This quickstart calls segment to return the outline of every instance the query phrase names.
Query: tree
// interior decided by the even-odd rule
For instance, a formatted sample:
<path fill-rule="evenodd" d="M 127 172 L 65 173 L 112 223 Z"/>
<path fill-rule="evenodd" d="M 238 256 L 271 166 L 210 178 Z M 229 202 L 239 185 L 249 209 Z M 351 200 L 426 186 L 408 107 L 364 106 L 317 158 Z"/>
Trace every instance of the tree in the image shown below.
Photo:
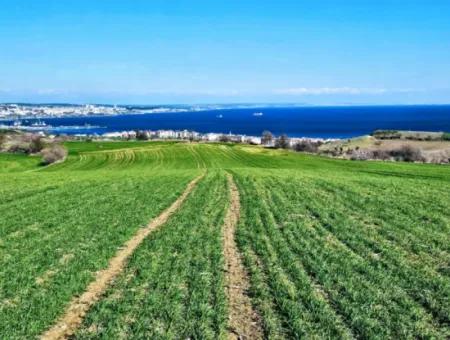
<path fill-rule="evenodd" d="M 282 135 L 278 137 L 275 143 L 275 147 L 277 148 L 288 149 L 289 147 L 289 139 L 286 134 L 282 134 Z"/>
<path fill-rule="evenodd" d="M 42 162 L 44 165 L 48 165 L 65 159 L 67 155 L 67 150 L 63 147 L 60 145 L 54 144 L 42 150 L 41 155 L 42 153 Z"/>
<path fill-rule="evenodd" d="M 221 134 L 219 137 L 219 141 L 222 142 L 230 142 L 230 137 L 224 134 Z"/>
<path fill-rule="evenodd" d="M 32 135 L 30 138 L 30 153 L 37 153 L 41 151 L 45 146 L 45 145 L 42 139 L 39 135 Z"/>
<path fill-rule="evenodd" d="M 273 136 L 271 132 L 269 131 L 264 131 L 262 134 L 261 143 L 264 145 L 272 144 L 271 143 L 273 140 Z"/>
<path fill-rule="evenodd" d="M 297 142 L 293 147 L 295 151 L 302 152 L 314 153 L 318 152 L 319 143 L 314 143 L 308 140 L 304 140 Z"/>
<path fill-rule="evenodd" d="M 148 135 L 146 131 L 142 131 L 138 130 L 137 132 L 136 130 L 136 139 L 139 140 L 148 140 Z"/>

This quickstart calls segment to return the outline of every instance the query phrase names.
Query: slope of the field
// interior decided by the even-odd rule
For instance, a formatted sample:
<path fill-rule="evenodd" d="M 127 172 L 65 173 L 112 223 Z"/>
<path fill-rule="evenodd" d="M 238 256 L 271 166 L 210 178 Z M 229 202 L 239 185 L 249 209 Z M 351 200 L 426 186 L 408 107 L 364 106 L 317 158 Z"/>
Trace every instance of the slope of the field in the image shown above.
<path fill-rule="evenodd" d="M 196 170 L 142 169 L 130 163 L 126 167 L 128 171 L 108 171 L 103 168 L 89 171 L 70 171 L 39 168 L 37 164 L 24 157 L 15 156 L 12 160 L 22 166 L 9 166 L 2 160 L 2 168 L 13 170 L 0 175 L 0 331 L 3 338 L 28 338 L 39 335 L 55 321 L 72 297 L 83 291 L 99 270 L 105 267 L 118 248 L 133 235 L 138 228 L 146 224 L 174 201 L 185 188 L 188 182 L 200 173 Z M 19 168 L 27 170 L 18 172 Z"/>
<path fill-rule="evenodd" d="M 419 337 L 444 338 L 449 336 L 450 294 L 450 167 L 419 164 L 344 161 L 239 145 L 135 142 L 70 142 L 68 160 L 43 169 L 34 157 L 0 156 L 0 334 L 7 338 L 30 338 L 40 334 L 54 324 L 72 298 L 81 293 L 125 241 L 178 197 L 188 182 L 207 169 L 208 173 L 182 207 L 162 228 L 150 236 L 136 251 L 125 271 L 87 316 L 77 337 L 105 337 L 216 338 L 225 334 L 228 309 L 223 293 L 223 263 L 220 230 L 229 198 L 225 191 L 226 171 L 233 174 L 241 195 L 241 220 L 237 230 L 237 241 L 249 274 L 251 300 L 260 317 L 265 336 L 271 338 L 354 338 Z"/>
<path fill-rule="evenodd" d="M 77 335 L 78 338 L 102 338 L 106 339 L 127 338 L 155 339 L 160 338 L 185 339 L 191 338 L 202 339 L 215 339 L 223 337 L 226 325 L 226 303 L 225 299 L 221 233 L 224 215 L 228 203 L 226 179 L 221 172 L 212 171 L 204 178 L 181 209 L 163 228 L 152 234 L 136 252 L 132 258 L 127 268 L 117 280 L 114 286 L 105 294 L 105 298 L 92 309 Z"/>
<path fill-rule="evenodd" d="M 251 275 L 253 299 L 261 314 L 267 334 L 271 337 L 368 338 L 444 338 L 449 336 L 450 288 L 450 187 L 448 181 L 437 180 L 424 174 L 418 176 L 374 175 L 366 172 L 340 173 L 328 176 L 300 171 L 247 170 L 235 172 L 242 197 L 243 215 L 238 233 L 238 239 Z"/>

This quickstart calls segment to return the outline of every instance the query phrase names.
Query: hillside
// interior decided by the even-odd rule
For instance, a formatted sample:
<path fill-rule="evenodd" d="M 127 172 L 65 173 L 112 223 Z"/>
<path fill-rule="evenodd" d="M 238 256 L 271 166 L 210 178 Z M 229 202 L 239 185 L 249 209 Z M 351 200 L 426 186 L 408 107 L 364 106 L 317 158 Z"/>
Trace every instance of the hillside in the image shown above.
<path fill-rule="evenodd" d="M 0 154 L 0 334 L 7 339 L 44 338 L 187 338 L 320 338 L 449 338 L 450 332 L 450 168 L 446 166 L 397 162 L 362 162 L 336 159 L 243 145 L 151 142 L 67 142 L 68 156 L 64 162 L 43 167 L 36 157 Z"/>
<path fill-rule="evenodd" d="M 337 156 L 342 158 L 364 160 L 370 159 L 389 160 L 395 160 L 402 157 L 402 149 L 406 148 L 415 153 L 415 157 L 408 160 L 411 161 L 441 164 L 446 164 L 450 163 L 450 141 L 447 136 L 444 138 L 442 133 L 422 132 L 412 132 L 396 131 L 394 138 L 385 138 L 381 137 L 375 133 L 374 136 L 364 136 L 348 139 L 344 139 L 324 144 L 320 148 L 320 152 Z"/>

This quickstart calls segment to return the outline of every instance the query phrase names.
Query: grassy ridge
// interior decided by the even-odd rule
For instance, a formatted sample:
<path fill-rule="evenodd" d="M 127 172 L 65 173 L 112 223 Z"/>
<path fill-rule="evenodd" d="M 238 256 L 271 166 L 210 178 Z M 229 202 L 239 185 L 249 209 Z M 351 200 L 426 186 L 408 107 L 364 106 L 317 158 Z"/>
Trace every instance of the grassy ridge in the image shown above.
<path fill-rule="evenodd" d="M 81 293 L 97 270 L 104 268 L 112 255 L 135 231 L 175 200 L 191 179 L 207 168 L 209 174 L 166 225 L 153 235 L 137 250 L 124 274 L 89 314 L 77 337 L 171 337 L 214 338 L 224 336 L 227 313 L 224 299 L 220 231 L 228 199 L 223 168 L 233 173 L 241 193 L 242 217 L 236 237 L 250 275 L 252 300 L 261 315 L 266 336 L 272 338 L 316 337 L 321 338 L 361 338 L 411 337 L 444 338 L 449 336 L 450 294 L 450 171 L 448 167 L 418 164 L 344 161 L 240 145 L 128 142 L 97 143 L 69 142 L 69 158 L 63 163 L 44 168 L 38 165 L 39 159 L 20 156 L 0 155 L 0 333 L 8 338 L 29 338 L 37 335 L 52 324 L 73 295 Z"/>

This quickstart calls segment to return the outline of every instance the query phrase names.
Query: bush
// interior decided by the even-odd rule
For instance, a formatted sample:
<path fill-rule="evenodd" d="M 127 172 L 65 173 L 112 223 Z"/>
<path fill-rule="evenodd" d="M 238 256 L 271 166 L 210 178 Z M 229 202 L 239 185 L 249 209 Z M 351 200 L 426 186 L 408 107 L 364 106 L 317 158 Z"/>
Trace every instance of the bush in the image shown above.
<path fill-rule="evenodd" d="M 310 141 L 306 140 L 302 140 L 302 141 L 296 143 L 293 147 L 295 151 L 300 152 L 317 153 L 319 148 L 319 143 L 314 143 Z"/>
<path fill-rule="evenodd" d="M 371 150 L 363 149 L 359 149 L 357 150 L 353 150 L 350 156 L 350 159 L 353 160 L 369 160 L 374 158 L 373 154 Z"/>
<path fill-rule="evenodd" d="M 393 159 L 397 161 L 416 162 L 424 162 L 425 158 L 420 148 L 414 147 L 410 145 L 404 145 L 395 149 L 385 150 L 371 150 L 367 149 L 353 150 L 350 154 L 350 159 L 355 160 L 388 160 Z"/>
<path fill-rule="evenodd" d="M 271 132 L 269 131 L 264 131 L 262 134 L 261 140 L 261 144 L 263 145 L 267 145 L 272 143 L 273 139 L 273 136 Z"/>
<path fill-rule="evenodd" d="M 149 137 L 147 132 L 146 131 L 142 131 L 138 130 L 137 132 L 136 130 L 136 139 L 139 140 L 144 141 L 150 139 L 147 137 Z"/>
<path fill-rule="evenodd" d="M 39 135 L 33 135 L 30 137 L 29 152 L 30 153 L 37 153 L 43 150 L 45 146 L 45 144 L 42 139 Z"/>
<path fill-rule="evenodd" d="M 60 161 L 64 160 L 66 158 L 67 154 L 67 150 L 63 147 L 60 145 L 53 145 L 51 146 L 46 148 L 42 150 L 41 155 L 42 153 L 42 164 L 47 165 Z"/>
<path fill-rule="evenodd" d="M 282 134 L 281 136 L 276 139 L 275 144 L 275 148 L 289 149 L 289 139 L 286 134 Z"/>
<path fill-rule="evenodd" d="M 222 134 L 221 134 L 218 139 L 221 142 L 225 142 L 223 143 L 229 142 L 231 141 L 230 137 L 228 135 Z"/>
<path fill-rule="evenodd" d="M 391 159 L 391 156 L 389 151 L 385 150 L 373 150 L 372 153 L 374 159 L 385 160 L 387 160 Z"/>
<path fill-rule="evenodd" d="M 401 134 L 399 131 L 395 130 L 377 130 L 373 132 L 372 136 L 378 139 L 399 139 L 401 138 Z"/>
<path fill-rule="evenodd" d="M 444 133 L 443 133 L 441 138 L 443 139 L 441 140 L 450 141 L 450 133 L 448 132 Z"/>
<path fill-rule="evenodd" d="M 46 146 L 41 136 L 33 134 L 9 134 L 4 136 L 3 144 L 2 148 L 7 152 L 16 153 L 22 153 L 31 154 L 38 153 Z"/>
<path fill-rule="evenodd" d="M 425 160 L 425 159 L 420 148 L 414 147 L 410 145 L 404 145 L 396 149 L 394 149 L 390 150 L 390 154 L 395 160 L 399 161 L 414 162 L 419 161 L 421 162 Z"/>

